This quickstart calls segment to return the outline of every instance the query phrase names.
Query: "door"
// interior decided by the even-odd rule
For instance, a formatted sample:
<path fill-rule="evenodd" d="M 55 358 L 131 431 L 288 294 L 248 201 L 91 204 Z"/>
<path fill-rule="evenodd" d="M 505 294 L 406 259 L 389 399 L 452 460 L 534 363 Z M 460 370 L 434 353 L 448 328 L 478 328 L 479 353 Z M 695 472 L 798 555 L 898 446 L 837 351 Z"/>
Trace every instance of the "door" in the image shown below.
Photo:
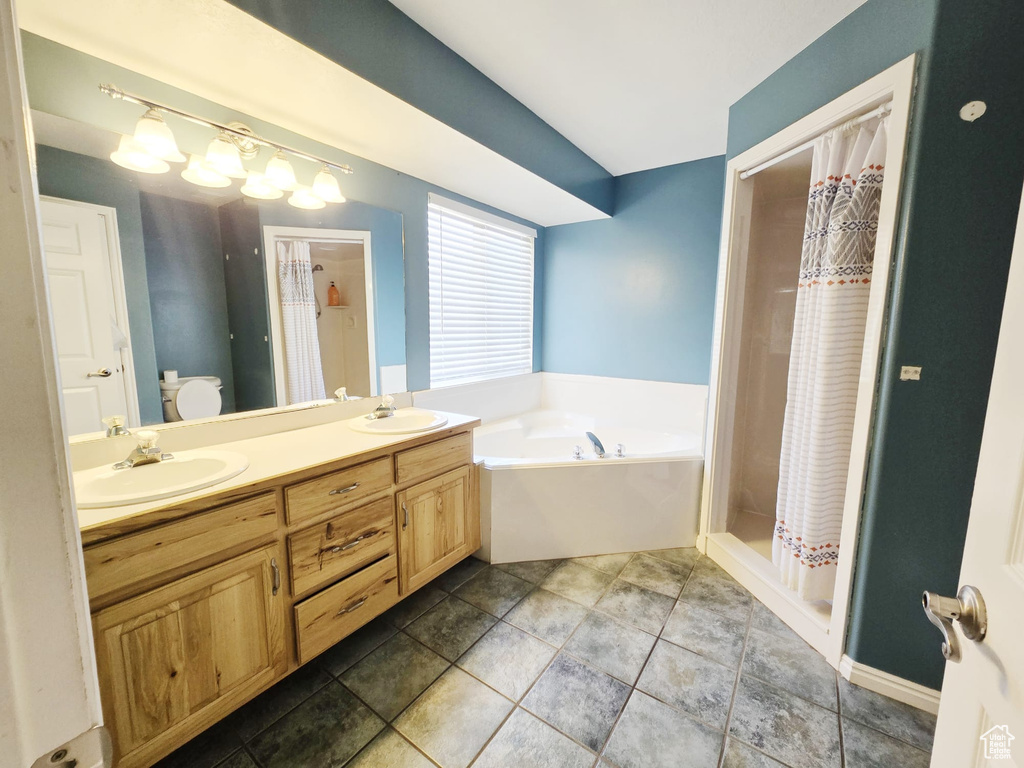
<path fill-rule="evenodd" d="M 963 660 L 946 664 L 932 763 L 933 768 L 962 768 L 991 765 L 1024 765 L 1024 642 L 1020 641 L 1024 624 L 1024 399 L 1021 395 L 1024 378 L 1024 209 L 1022 205 L 1013 253 L 961 573 L 961 584 L 977 587 L 986 605 L 987 633 L 981 643 L 965 639 L 961 625 L 956 628 Z M 1001 757 L 1005 750 L 1017 753 L 1014 760 Z M 936 654 L 940 649 L 937 633 Z"/>
<path fill-rule="evenodd" d="M 148 766 L 218 720 L 287 670 L 284 630 L 284 597 L 278 565 L 284 562 L 277 544 L 243 555 L 101 611 L 93 619 L 104 711 L 114 739 L 118 767 Z"/>
<path fill-rule="evenodd" d="M 397 494 L 396 499 L 399 531 L 400 587 L 403 595 L 415 590 L 471 553 L 472 529 L 470 523 L 470 467 L 462 467 L 432 480 L 411 487 Z"/>
<path fill-rule="evenodd" d="M 51 306 L 68 431 L 71 435 L 101 430 L 103 417 L 120 414 L 137 424 L 137 414 L 130 414 L 125 389 L 125 369 L 122 351 L 128 348 L 127 329 L 119 326 L 111 264 L 111 244 L 108 240 L 109 215 L 92 206 L 54 200 L 40 200 L 41 224 Z"/>

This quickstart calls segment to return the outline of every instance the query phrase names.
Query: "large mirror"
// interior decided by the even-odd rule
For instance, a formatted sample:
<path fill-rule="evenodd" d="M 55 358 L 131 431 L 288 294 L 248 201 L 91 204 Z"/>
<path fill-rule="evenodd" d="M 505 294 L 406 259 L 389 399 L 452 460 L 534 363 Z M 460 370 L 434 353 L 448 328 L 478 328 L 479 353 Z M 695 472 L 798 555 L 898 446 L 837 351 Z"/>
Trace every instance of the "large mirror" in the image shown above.
<path fill-rule="evenodd" d="M 287 192 L 278 199 L 255 199 L 240 190 L 260 180 L 251 176 L 220 186 L 197 184 L 187 162 L 169 162 L 168 172 L 148 173 L 123 168 L 110 158 L 125 135 L 130 137 L 147 108 L 106 99 L 93 82 L 89 94 L 74 94 L 55 110 L 50 89 L 61 68 L 32 72 L 33 56 L 26 57 L 31 94 L 44 88 L 43 109 L 33 108 L 45 256 L 69 433 L 74 435 L 105 430 L 104 419 L 123 414 L 129 427 L 329 401 L 339 396 L 368 396 L 405 387 L 393 371 L 404 371 L 404 270 L 402 214 L 350 199 L 307 210 Z M 184 157 L 203 157 L 217 132 L 164 114 Z M 242 161 L 246 170 L 264 172 L 275 148 L 259 147 Z M 307 185 L 319 167 L 301 157 L 287 157 Z"/>

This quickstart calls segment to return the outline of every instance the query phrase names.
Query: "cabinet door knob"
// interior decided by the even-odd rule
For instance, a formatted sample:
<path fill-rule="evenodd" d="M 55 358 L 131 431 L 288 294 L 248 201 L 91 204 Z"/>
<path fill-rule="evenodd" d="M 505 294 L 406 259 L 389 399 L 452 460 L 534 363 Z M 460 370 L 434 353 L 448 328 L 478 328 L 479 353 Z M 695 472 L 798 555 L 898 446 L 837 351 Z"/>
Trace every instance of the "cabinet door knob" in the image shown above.
<path fill-rule="evenodd" d="M 276 558 L 272 558 L 271 563 L 271 567 L 273 576 L 272 583 L 272 595 L 276 596 L 280 590 L 281 582 L 281 576 L 279 568 L 276 562 Z"/>
<path fill-rule="evenodd" d="M 339 495 L 348 493 L 358 488 L 360 484 L 359 482 L 356 482 L 344 488 L 336 489 L 329 491 L 329 495 Z"/>

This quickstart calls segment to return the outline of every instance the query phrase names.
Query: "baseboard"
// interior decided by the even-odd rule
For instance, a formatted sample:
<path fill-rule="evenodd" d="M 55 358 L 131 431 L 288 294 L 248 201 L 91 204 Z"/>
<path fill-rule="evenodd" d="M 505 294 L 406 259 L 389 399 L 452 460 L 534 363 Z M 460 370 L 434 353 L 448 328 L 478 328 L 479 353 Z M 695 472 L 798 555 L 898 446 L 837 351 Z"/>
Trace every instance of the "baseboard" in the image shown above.
<path fill-rule="evenodd" d="M 938 712 L 940 692 L 924 686 L 857 662 L 844 653 L 840 662 L 839 671 L 845 679 L 854 684 L 917 708 L 934 714 Z"/>

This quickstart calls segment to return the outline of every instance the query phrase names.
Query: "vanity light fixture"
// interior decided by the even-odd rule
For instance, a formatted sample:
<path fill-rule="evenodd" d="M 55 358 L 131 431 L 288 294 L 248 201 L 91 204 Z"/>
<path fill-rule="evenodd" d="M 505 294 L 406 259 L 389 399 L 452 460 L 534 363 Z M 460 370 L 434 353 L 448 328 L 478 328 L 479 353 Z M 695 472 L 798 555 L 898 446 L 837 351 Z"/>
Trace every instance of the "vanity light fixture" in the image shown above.
<path fill-rule="evenodd" d="M 199 186 L 213 188 L 222 188 L 230 185 L 231 181 L 228 177 L 209 167 L 203 157 L 196 155 L 190 155 L 188 167 L 180 173 L 183 179 Z"/>
<path fill-rule="evenodd" d="M 284 191 L 290 191 L 297 188 L 297 182 L 293 167 L 283 152 L 279 150 L 267 163 L 265 177 L 267 182 Z"/>
<path fill-rule="evenodd" d="M 151 154 L 130 136 L 122 135 L 117 150 L 110 154 L 110 159 L 118 165 L 130 170 L 151 174 L 159 174 L 168 172 L 170 168 L 167 162 Z"/>
<path fill-rule="evenodd" d="M 154 109 L 149 109 L 137 123 L 133 137 L 136 143 L 151 155 L 162 160 L 170 162 L 185 162 L 186 158 L 178 149 L 173 135 L 169 127 L 158 112 Z"/>
<path fill-rule="evenodd" d="M 312 189 L 313 193 L 326 202 L 333 203 L 342 203 L 346 202 L 346 198 L 342 194 L 338 182 L 331 172 L 329 166 L 324 164 L 314 178 Z"/>
<path fill-rule="evenodd" d="M 209 143 L 205 159 L 208 167 L 226 177 L 238 179 L 244 179 L 248 176 L 242 164 L 241 157 L 238 149 L 232 141 L 229 134 L 222 132 Z"/>
<path fill-rule="evenodd" d="M 325 208 L 326 202 L 307 187 L 299 187 L 289 196 L 288 203 L 294 207 L 306 210 L 315 210 Z"/>
<path fill-rule="evenodd" d="M 283 196 L 283 191 L 268 182 L 263 174 L 253 171 L 249 171 L 246 182 L 240 189 L 241 194 L 251 198 L 266 200 L 278 199 Z"/>

